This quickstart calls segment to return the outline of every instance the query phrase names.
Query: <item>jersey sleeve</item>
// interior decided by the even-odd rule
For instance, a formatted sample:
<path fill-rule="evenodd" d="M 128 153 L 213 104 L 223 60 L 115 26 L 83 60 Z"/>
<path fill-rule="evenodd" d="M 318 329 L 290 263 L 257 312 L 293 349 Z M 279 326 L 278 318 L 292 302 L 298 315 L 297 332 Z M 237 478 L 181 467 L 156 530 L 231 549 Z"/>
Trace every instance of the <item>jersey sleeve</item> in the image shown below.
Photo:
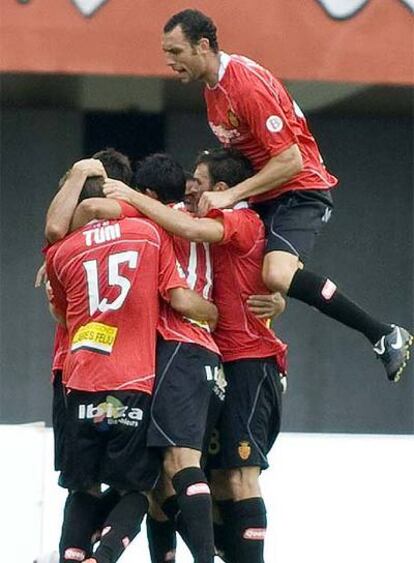
<path fill-rule="evenodd" d="M 59 247 L 58 243 L 49 247 L 46 252 L 46 267 L 47 277 L 52 289 L 53 296 L 51 302 L 58 312 L 64 316 L 66 315 L 67 302 L 65 293 L 56 271 L 55 262 L 56 253 Z"/>
<path fill-rule="evenodd" d="M 271 156 L 276 156 L 297 142 L 295 133 L 289 122 L 287 115 L 278 99 L 278 95 L 276 91 L 272 93 L 270 86 L 266 86 L 259 78 L 255 78 L 253 84 L 249 83 L 249 87 L 240 90 L 237 107 L 237 113 L 243 119 L 258 142 L 269 152 Z"/>
<path fill-rule="evenodd" d="M 212 209 L 206 217 L 219 219 L 223 222 L 224 234 L 223 238 L 218 244 L 225 245 L 231 245 L 234 250 L 240 253 L 246 253 L 251 249 L 253 242 L 257 239 L 258 233 L 258 225 L 253 223 L 249 212 L 238 210 L 228 210 Z"/>
<path fill-rule="evenodd" d="M 168 291 L 175 288 L 188 288 L 188 286 L 184 272 L 177 259 L 173 247 L 173 243 L 171 237 L 163 230 L 159 227 L 161 245 L 160 243 L 159 289 L 159 293 L 164 300 L 169 301 Z"/>

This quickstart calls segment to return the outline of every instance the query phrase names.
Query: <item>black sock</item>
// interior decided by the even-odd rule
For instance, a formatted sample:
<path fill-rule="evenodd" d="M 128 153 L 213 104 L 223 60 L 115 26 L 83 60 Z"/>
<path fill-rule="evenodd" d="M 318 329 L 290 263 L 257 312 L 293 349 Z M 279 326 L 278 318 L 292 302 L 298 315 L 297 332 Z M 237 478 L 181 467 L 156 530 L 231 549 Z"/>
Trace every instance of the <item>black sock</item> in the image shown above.
<path fill-rule="evenodd" d="M 99 507 L 99 498 L 85 492 L 73 492 L 68 495 L 66 500 L 60 541 L 59 545 L 60 561 L 67 563 L 78 562 L 82 555 L 86 558 L 91 555 L 92 549 L 91 539 L 96 527 L 96 520 Z"/>
<path fill-rule="evenodd" d="M 232 506 L 235 548 L 235 560 L 238 563 L 264 563 L 264 539 L 267 525 L 266 510 L 264 502 L 262 498 L 258 497 L 235 502 Z"/>
<path fill-rule="evenodd" d="M 151 560 L 151 563 L 164 563 L 167 561 L 173 563 L 175 562 L 176 541 L 176 531 L 174 523 L 169 520 L 160 522 L 154 519 L 149 515 L 147 515 L 146 525 L 148 542 Z"/>
<path fill-rule="evenodd" d="M 122 496 L 117 504 L 108 516 L 103 526 L 101 537 L 100 544 L 93 556 L 98 563 L 115 563 L 125 549 L 140 531 L 142 520 L 148 509 L 148 501 L 144 494 L 136 492 L 131 492 Z"/>
<path fill-rule="evenodd" d="M 172 483 L 177 494 L 177 501 L 184 520 L 189 540 L 191 550 L 196 563 L 213 563 L 214 557 L 214 542 L 212 516 L 212 504 L 210 490 L 205 476 L 202 470 L 198 467 L 189 467 L 178 472 L 172 479 Z"/>
<path fill-rule="evenodd" d="M 112 488 L 108 488 L 101 496 L 99 502 L 96 525 L 96 531 L 93 539 L 95 543 L 100 537 L 100 533 L 105 521 L 110 513 L 119 501 L 121 497 L 120 493 L 116 490 Z"/>
<path fill-rule="evenodd" d="M 162 505 L 161 508 L 164 513 L 174 525 L 175 528 L 178 532 L 184 541 L 187 546 L 191 552 L 190 540 L 189 536 L 180 508 L 178 504 L 177 495 L 172 495 L 165 500 Z"/>
<path fill-rule="evenodd" d="M 375 344 L 384 334 L 388 334 L 393 330 L 391 326 L 375 319 L 339 291 L 334 283 L 329 279 L 305 270 L 298 269 L 293 278 L 287 294 L 290 297 L 297 299 L 314 307 L 326 315 L 349 327 L 354 329 L 365 335 L 372 344 Z"/>
<path fill-rule="evenodd" d="M 232 509 L 234 502 L 233 500 L 221 500 L 215 502 L 219 510 L 222 522 L 213 522 L 215 547 L 220 556 L 225 562 L 232 563 L 236 563 L 233 540 L 232 517 Z"/>

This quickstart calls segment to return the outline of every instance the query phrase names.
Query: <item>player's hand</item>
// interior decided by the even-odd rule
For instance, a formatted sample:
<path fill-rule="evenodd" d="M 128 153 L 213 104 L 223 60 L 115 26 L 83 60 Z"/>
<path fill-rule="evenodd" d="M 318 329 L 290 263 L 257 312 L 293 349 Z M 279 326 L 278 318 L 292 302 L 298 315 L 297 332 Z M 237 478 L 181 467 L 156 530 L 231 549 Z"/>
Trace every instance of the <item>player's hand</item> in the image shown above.
<path fill-rule="evenodd" d="M 72 170 L 83 173 L 87 176 L 101 176 L 105 178 L 107 177 L 106 171 L 101 161 L 93 158 L 83 159 L 76 162 L 72 165 Z"/>
<path fill-rule="evenodd" d="M 137 192 L 119 180 L 109 178 L 105 180 L 103 187 L 103 191 L 106 197 L 114 199 L 123 200 L 131 204 L 131 199 Z"/>
<path fill-rule="evenodd" d="M 198 216 L 204 216 L 208 213 L 210 209 L 219 209 L 232 208 L 235 202 L 234 201 L 230 190 L 225 190 L 216 192 L 208 191 L 204 192 L 201 196 L 198 205 Z"/>
<path fill-rule="evenodd" d="M 246 302 L 249 310 L 256 316 L 263 319 L 275 318 L 284 312 L 287 303 L 280 293 L 273 293 L 275 294 L 257 295 L 250 295 Z"/>
<path fill-rule="evenodd" d="M 46 267 L 46 263 L 44 262 L 40 267 L 37 272 L 35 278 L 34 286 L 37 288 L 44 284 L 46 284 L 47 280 Z"/>
<path fill-rule="evenodd" d="M 54 295 L 53 296 L 53 291 L 50 282 L 47 280 L 46 279 L 45 286 L 45 291 L 47 299 L 49 303 L 52 303 Z"/>

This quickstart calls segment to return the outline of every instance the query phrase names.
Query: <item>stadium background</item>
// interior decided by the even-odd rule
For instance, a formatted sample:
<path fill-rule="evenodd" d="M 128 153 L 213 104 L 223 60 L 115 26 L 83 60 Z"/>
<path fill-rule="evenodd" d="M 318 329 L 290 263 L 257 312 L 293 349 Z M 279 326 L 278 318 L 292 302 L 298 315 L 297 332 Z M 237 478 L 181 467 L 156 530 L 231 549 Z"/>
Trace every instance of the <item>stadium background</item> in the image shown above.
<path fill-rule="evenodd" d="M 33 289 L 34 274 L 40 264 L 45 212 L 61 175 L 76 160 L 108 145 L 126 152 L 134 160 L 156 150 L 167 150 L 189 168 L 198 150 L 216 144 L 206 122 L 200 86 L 177 84 L 164 64 L 160 46 L 160 31 L 169 14 L 189 6 L 183 1 L 155 2 L 148 0 L 10 0 L 0 7 L 1 129 L 0 284 L 0 425 L 51 420 L 50 360 L 54 325 L 47 313 L 43 291 Z M 191 5 L 210 14 L 218 25 L 221 49 L 246 54 L 262 63 L 283 79 L 306 114 L 329 169 L 341 180 L 334 194 L 336 210 L 316 248 L 310 267 L 329 274 L 354 299 L 378 317 L 414 329 L 414 302 L 413 99 L 414 67 L 412 0 L 265 0 L 250 2 L 193 1 Z M 284 402 L 283 431 L 301 433 L 414 434 L 414 362 L 409 366 L 400 385 L 391 385 L 364 338 L 302 305 L 291 302 L 275 330 L 289 343 L 289 389 Z"/>

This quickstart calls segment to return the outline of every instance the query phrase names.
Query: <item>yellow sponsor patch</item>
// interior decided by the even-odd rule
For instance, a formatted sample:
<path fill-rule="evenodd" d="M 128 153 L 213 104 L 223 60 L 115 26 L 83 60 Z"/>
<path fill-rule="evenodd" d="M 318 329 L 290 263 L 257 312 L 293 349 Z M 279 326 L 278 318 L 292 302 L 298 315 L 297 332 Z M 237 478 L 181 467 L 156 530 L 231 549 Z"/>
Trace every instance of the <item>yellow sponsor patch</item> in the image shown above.
<path fill-rule="evenodd" d="M 207 321 L 200 321 L 193 319 L 189 317 L 183 317 L 184 319 L 194 325 L 207 331 L 208 332 L 210 332 L 210 327 Z"/>
<path fill-rule="evenodd" d="M 87 349 L 105 354 L 111 354 L 119 328 L 96 322 L 91 322 L 86 325 L 79 327 L 73 337 L 71 347 L 71 351 L 75 351 L 81 349 Z"/>

